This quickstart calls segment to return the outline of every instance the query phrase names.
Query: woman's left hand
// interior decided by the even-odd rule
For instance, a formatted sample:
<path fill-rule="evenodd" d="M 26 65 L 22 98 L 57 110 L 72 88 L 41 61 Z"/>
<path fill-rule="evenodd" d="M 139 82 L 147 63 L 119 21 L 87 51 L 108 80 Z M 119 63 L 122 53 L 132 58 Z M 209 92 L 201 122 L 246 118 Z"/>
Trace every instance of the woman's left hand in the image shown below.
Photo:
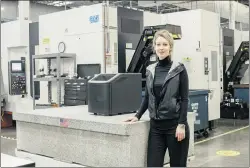
<path fill-rule="evenodd" d="M 183 141 L 181 140 L 185 139 L 185 125 L 183 124 L 179 124 L 176 129 L 176 135 L 175 135 L 178 141 Z"/>

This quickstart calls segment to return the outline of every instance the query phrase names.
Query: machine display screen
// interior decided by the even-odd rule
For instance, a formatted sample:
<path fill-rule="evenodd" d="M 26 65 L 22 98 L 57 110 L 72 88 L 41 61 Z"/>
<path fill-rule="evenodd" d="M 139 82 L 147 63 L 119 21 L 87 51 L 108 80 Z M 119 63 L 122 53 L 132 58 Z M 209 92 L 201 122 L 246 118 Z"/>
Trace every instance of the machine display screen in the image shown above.
<path fill-rule="evenodd" d="M 20 63 L 12 63 L 11 67 L 11 71 L 16 72 L 22 71 L 22 64 Z"/>
<path fill-rule="evenodd" d="M 78 76 L 82 78 L 87 77 L 89 76 L 94 77 L 94 75 L 102 73 L 101 72 L 101 65 L 99 64 L 78 64 L 77 67 L 77 74 L 80 75 Z"/>
<path fill-rule="evenodd" d="M 224 45 L 227 46 L 233 46 L 233 38 L 228 36 L 224 36 Z"/>

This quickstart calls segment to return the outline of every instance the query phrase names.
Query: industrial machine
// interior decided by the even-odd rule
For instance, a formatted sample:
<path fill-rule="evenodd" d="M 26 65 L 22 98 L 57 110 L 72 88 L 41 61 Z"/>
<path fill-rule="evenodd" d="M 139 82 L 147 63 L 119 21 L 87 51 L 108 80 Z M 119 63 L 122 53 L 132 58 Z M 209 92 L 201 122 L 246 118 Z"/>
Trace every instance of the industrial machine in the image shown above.
<path fill-rule="evenodd" d="M 141 83 L 141 73 L 119 73 L 117 74 L 100 74 L 89 80 L 88 85 L 88 109 L 90 113 L 107 116 L 122 114 L 134 112 L 140 107 L 141 101 L 141 90 L 142 92 Z"/>
<path fill-rule="evenodd" d="M 141 73 L 142 75 L 142 88 L 146 87 L 145 86 L 145 81 L 146 67 L 151 64 L 155 62 L 157 59 L 157 58 L 153 53 L 152 46 L 153 44 L 152 43 L 153 37 L 155 33 L 156 32 L 161 29 L 165 29 L 172 33 L 173 37 L 175 40 L 180 39 L 182 34 L 181 31 L 181 27 L 176 25 L 166 24 L 164 25 L 148 26 L 144 28 L 143 32 L 137 46 L 131 61 L 127 69 L 127 73 Z"/>
<path fill-rule="evenodd" d="M 23 57 L 22 56 L 21 60 L 13 60 L 9 62 L 9 94 L 12 95 L 25 95 L 26 93 L 26 77 L 25 62 L 25 58 Z"/>
<path fill-rule="evenodd" d="M 26 91 L 27 87 L 26 88 L 27 83 L 26 80 L 25 57 L 21 57 L 21 59 L 19 60 L 13 60 L 9 61 L 6 67 L 6 71 L 8 65 L 8 73 L 4 74 L 9 76 L 8 77 L 6 81 L 9 81 L 9 89 L 7 90 L 4 89 L 4 82 L 2 74 L 2 68 L 4 67 L 1 67 L 0 74 L 1 90 L 0 94 L 1 108 L 1 128 L 10 127 L 16 122 L 13 122 L 12 117 L 12 112 L 8 110 L 7 106 L 9 102 L 10 98 L 9 95 L 13 96 L 13 98 L 18 98 L 15 100 L 22 98 L 24 98 L 27 93 Z M 12 101 L 15 103 L 20 103 L 17 101 Z M 8 95 L 8 90 L 9 90 L 9 94 Z"/>
<path fill-rule="evenodd" d="M 221 103 L 221 118 L 233 118 L 244 119 L 249 117 L 248 106 L 249 101 L 248 96 L 247 96 L 246 100 L 245 100 L 241 98 L 241 94 L 245 94 L 249 93 L 245 88 L 249 86 L 247 85 L 241 85 L 240 82 L 249 66 L 249 41 L 243 41 L 240 45 L 228 68 L 225 73 L 224 78 L 224 87 L 225 85 L 224 91 L 223 100 Z M 237 94 L 237 90 L 242 90 L 244 91 L 239 94 Z"/>
<path fill-rule="evenodd" d="M 227 94 L 225 94 L 224 97 L 223 102 L 221 104 L 221 118 L 241 119 L 245 119 L 249 117 L 249 110 L 247 106 L 247 103 L 245 102 L 241 99 L 234 97 L 229 93 Z"/>
<path fill-rule="evenodd" d="M 225 75 L 226 78 L 224 78 L 226 88 L 224 88 L 225 92 L 228 92 L 232 94 L 233 96 L 233 85 L 236 84 L 240 84 L 241 79 L 243 78 L 246 71 L 248 69 L 249 63 L 248 64 L 246 63 L 249 59 L 249 41 L 243 41 L 240 45 L 228 69 L 226 70 Z"/>

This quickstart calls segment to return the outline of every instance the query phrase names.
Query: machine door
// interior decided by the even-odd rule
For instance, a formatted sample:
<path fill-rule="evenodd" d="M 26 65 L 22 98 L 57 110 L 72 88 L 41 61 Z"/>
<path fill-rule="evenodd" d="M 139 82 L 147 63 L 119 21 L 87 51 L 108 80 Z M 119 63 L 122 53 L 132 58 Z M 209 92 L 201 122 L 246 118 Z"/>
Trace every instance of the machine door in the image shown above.
<path fill-rule="evenodd" d="M 219 47 L 215 46 L 208 46 L 207 50 L 206 55 L 208 59 L 208 65 L 209 69 L 208 78 L 209 82 L 208 83 L 208 88 L 210 91 L 208 99 L 208 103 L 209 117 L 208 115 L 209 121 L 217 119 L 221 118 L 220 117 L 220 93 L 221 95 L 220 88 L 220 66 Z"/>

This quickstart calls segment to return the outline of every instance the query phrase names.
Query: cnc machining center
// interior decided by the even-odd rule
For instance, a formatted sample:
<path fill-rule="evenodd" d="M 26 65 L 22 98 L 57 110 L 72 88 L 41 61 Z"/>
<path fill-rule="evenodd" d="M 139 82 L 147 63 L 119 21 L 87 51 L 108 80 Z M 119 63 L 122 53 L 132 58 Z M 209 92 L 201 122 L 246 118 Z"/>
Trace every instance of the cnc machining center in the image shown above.
<path fill-rule="evenodd" d="M 236 84 L 240 84 L 241 79 L 243 78 L 245 73 L 248 68 L 249 64 L 247 64 L 247 62 L 249 59 L 249 41 L 243 41 L 240 45 L 230 65 L 226 71 L 225 74 L 225 80 L 224 78 L 225 85 L 224 92 L 228 92 L 232 94 L 233 96 L 233 85 Z"/>
<path fill-rule="evenodd" d="M 248 117 L 249 117 L 248 107 L 249 105 L 249 97 L 248 92 L 249 94 L 249 88 L 248 84 L 240 84 L 240 82 L 249 66 L 249 41 L 243 41 L 240 45 L 237 51 L 224 75 L 224 87 L 225 85 L 223 100 L 221 104 L 221 117 L 224 118 L 233 118 L 244 119 Z M 247 95 L 247 96 L 244 97 L 244 95 Z"/>

